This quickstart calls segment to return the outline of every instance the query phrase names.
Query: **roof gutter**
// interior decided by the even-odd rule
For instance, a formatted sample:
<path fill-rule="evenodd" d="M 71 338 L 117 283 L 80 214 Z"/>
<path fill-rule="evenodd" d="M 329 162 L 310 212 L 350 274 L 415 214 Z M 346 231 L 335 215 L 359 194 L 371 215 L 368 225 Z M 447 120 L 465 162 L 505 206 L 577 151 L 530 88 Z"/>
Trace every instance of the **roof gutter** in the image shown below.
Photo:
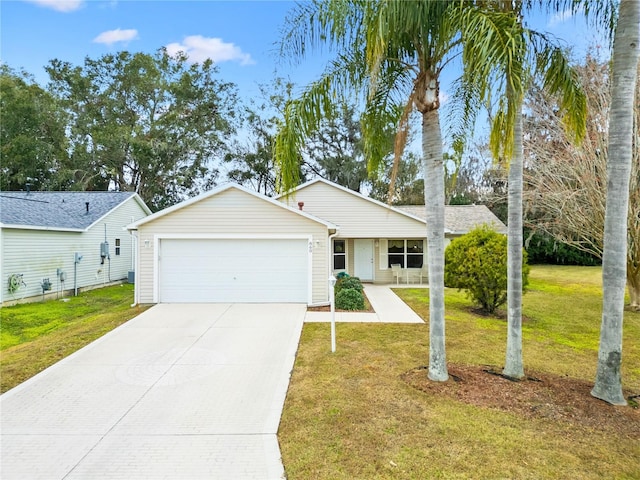
<path fill-rule="evenodd" d="M 87 229 L 77 228 L 54 227 L 44 226 L 21 225 L 17 224 L 4 224 L 0 223 L 0 228 L 7 229 L 33 230 L 52 231 L 70 232 L 77 233 L 82 233 L 87 231 Z"/>
<path fill-rule="evenodd" d="M 131 236 L 132 244 L 132 254 L 133 256 L 132 261 L 136 261 L 135 262 L 134 276 L 138 276 L 139 272 L 139 249 L 137 231 L 130 230 L 129 232 Z M 134 298 L 133 303 L 129 306 L 132 308 L 138 305 L 138 300 L 139 290 L 138 285 L 139 279 L 134 277 Z"/>

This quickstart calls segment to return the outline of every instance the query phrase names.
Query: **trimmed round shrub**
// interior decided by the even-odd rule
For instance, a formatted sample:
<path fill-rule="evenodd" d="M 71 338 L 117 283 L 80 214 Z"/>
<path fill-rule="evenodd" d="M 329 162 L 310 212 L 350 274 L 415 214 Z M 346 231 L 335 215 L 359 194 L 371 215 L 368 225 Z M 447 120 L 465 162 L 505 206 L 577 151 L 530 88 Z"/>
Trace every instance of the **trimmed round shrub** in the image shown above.
<path fill-rule="evenodd" d="M 337 281 L 335 287 L 335 292 L 336 296 L 341 290 L 349 289 L 353 289 L 357 290 L 362 293 L 363 289 L 363 285 L 358 277 L 343 277 Z"/>
<path fill-rule="evenodd" d="M 338 280 L 342 279 L 343 278 L 350 277 L 350 276 L 347 272 L 341 271 L 336 276 Z"/>
<path fill-rule="evenodd" d="M 336 294 L 335 301 L 335 308 L 343 310 L 363 310 L 365 306 L 364 297 L 361 291 L 351 288 L 341 290 Z"/>
<path fill-rule="evenodd" d="M 482 226 L 452 241 L 445 250 L 445 261 L 444 280 L 446 286 L 465 290 L 469 298 L 486 312 L 492 313 L 507 301 L 507 237 L 496 232 L 487 226 Z M 527 263 L 527 252 L 523 250 L 523 291 L 528 282 L 529 267 Z"/>

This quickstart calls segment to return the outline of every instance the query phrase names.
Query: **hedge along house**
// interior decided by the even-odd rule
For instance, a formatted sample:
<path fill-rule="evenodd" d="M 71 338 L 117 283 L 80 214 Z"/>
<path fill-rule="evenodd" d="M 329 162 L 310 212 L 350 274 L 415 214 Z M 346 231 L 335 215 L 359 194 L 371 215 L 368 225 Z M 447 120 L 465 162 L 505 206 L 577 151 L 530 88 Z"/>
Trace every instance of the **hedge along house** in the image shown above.
<path fill-rule="evenodd" d="M 330 238 L 336 231 L 336 226 L 297 208 L 292 207 L 235 184 L 229 184 L 185 201 L 149 216 L 128 226 L 138 236 L 138 277 L 135 294 L 135 303 L 231 303 L 235 302 L 324 304 L 328 301 L 329 253 L 328 246 Z"/>
<path fill-rule="evenodd" d="M 366 282 L 383 283 L 397 282 L 391 265 L 400 265 L 402 282 L 421 282 L 427 275 L 426 267 L 427 263 L 426 212 L 424 205 L 392 207 L 348 189 L 323 179 L 317 179 L 301 185 L 292 191 L 277 198 L 289 205 L 302 205 L 305 211 L 340 226 L 337 234 L 331 238 L 331 265 L 334 274 L 343 271 Z M 483 224 L 490 224 L 497 232 L 507 234 L 506 226 L 484 205 L 445 206 L 445 243 Z"/>
<path fill-rule="evenodd" d="M 0 276 L 2 283 L 0 290 L 0 304 L 11 303 L 25 299 L 37 299 L 46 296 L 59 296 L 129 278 L 134 270 L 135 260 L 134 238 L 126 229 L 127 225 L 150 214 L 150 210 L 136 193 L 129 192 L 0 192 Z"/>

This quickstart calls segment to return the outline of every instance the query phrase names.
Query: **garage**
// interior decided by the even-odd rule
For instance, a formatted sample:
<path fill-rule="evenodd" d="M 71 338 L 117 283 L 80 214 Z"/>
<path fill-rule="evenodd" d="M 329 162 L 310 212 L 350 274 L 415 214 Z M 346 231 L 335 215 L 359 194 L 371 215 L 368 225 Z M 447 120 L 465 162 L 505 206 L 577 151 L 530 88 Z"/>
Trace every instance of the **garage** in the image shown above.
<path fill-rule="evenodd" d="M 160 238 L 158 248 L 157 268 L 158 301 L 162 303 L 235 303 L 239 302 L 264 303 L 310 303 L 310 251 L 308 238 Z"/>

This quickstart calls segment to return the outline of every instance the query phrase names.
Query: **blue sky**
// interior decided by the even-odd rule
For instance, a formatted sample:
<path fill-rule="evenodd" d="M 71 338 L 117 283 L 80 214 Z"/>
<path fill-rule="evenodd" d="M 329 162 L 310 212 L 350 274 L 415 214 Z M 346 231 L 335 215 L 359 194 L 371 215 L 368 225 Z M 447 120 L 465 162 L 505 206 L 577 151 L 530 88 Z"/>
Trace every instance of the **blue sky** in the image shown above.
<path fill-rule="evenodd" d="M 324 59 L 314 58 L 297 67 L 278 61 L 275 45 L 287 13 L 295 5 L 291 1 L 170 1 L 98 0 L 0 0 L 0 59 L 13 68 L 23 68 L 34 75 L 41 84 L 45 84 L 48 78 L 43 68 L 54 57 L 80 66 L 87 55 L 95 59 L 105 53 L 123 50 L 151 52 L 163 46 L 170 50 L 185 50 L 194 62 L 211 57 L 220 68 L 220 78 L 237 84 L 242 98 L 247 99 L 258 95 L 258 84 L 267 84 L 277 74 L 302 85 L 312 80 L 322 71 Z M 551 19 L 540 15 L 531 22 L 536 29 L 548 31 L 573 44 L 578 44 L 581 53 L 594 36 L 583 23 L 561 14 Z"/>
<path fill-rule="evenodd" d="M 317 63 L 311 62 L 305 66 L 296 68 L 278 62 L 275 44 L 287 13 L 294 5 L 292 1 L 166 1 L 36 0 L 32 1 L 2 0 L 0 4 L 1 39 L 0 50 L 1 61 L 14 68 L 23 68 L 34 75 L 39 83 L 45 84 L 48 79 L 43 67 L 54 57 L 80 66 L 86 56 L 96 58 L 106 53 L 122 50 L 152 52 L 164 46 L 170 51 L 182 50 L 187 52 L 191 60 L 198 62 L 210 57 L 220 67 L 220 78 L 237 83 L 243 97 L 257 95 L 259 83 L 268 83 L 273 77 L 276 70 L 283 76 L 295 77 L 296 82 L 306 83 L 321 71 Z"/>

